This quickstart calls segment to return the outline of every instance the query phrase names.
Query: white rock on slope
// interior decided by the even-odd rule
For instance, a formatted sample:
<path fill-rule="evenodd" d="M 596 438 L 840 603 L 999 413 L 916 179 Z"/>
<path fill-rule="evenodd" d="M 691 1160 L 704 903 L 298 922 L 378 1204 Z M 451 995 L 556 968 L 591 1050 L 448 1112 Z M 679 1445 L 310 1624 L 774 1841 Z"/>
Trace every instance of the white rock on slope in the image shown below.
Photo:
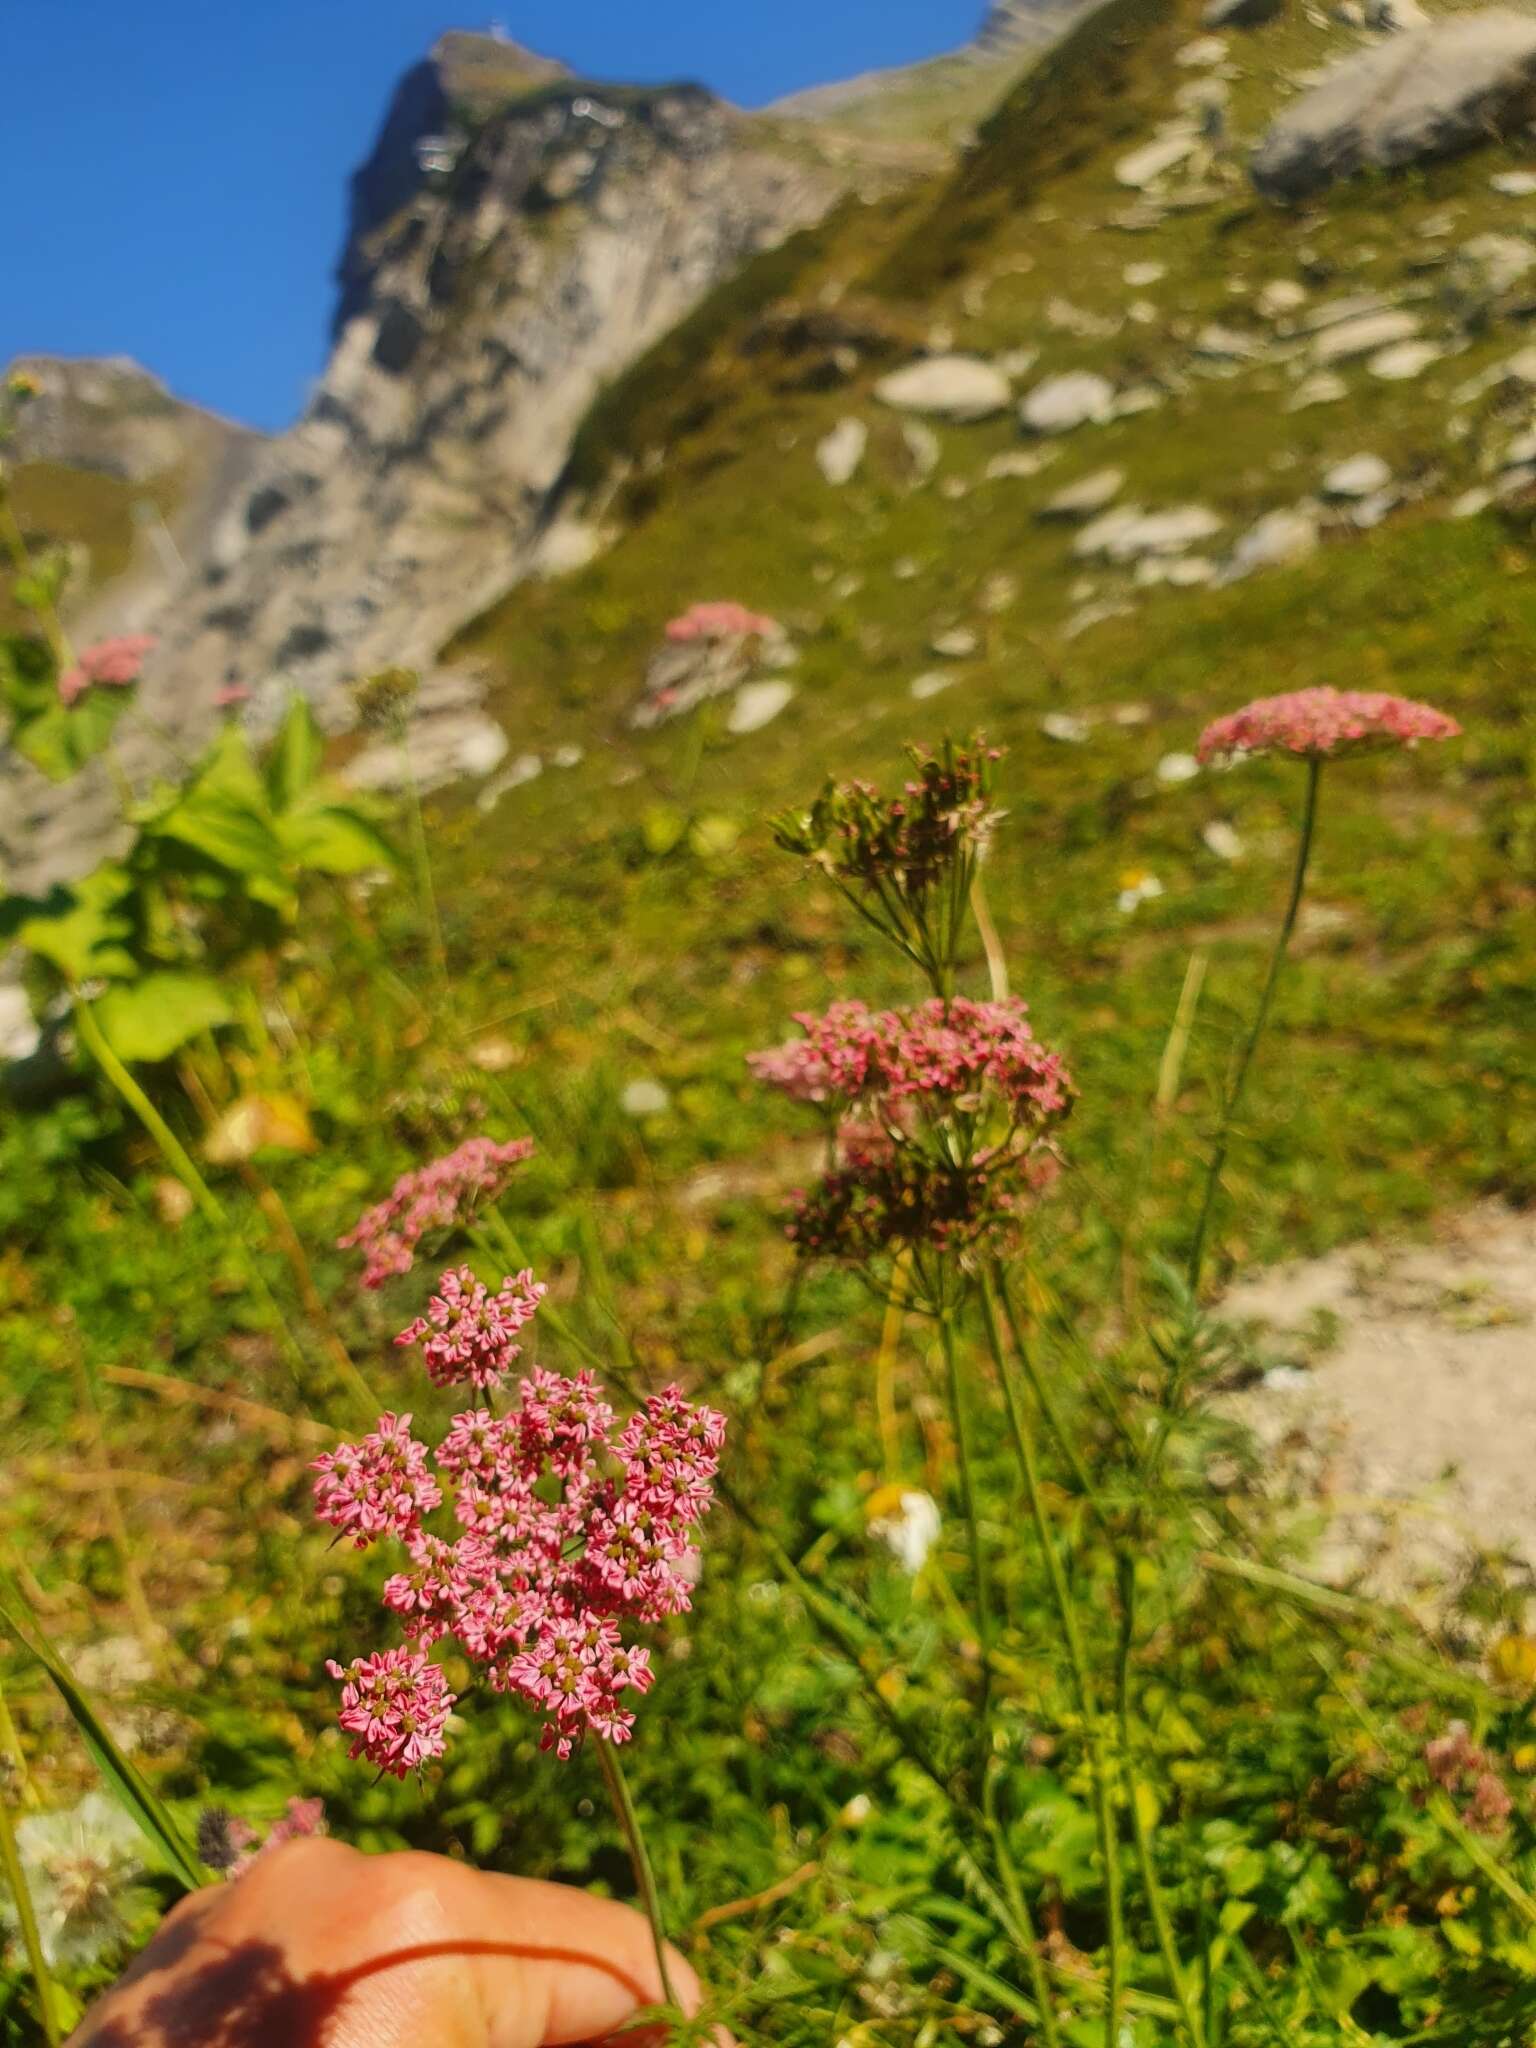
<path fill-rule="evenodd" d="M 1011 386 L 1000 370 L 979 358 L 955 353 L 921 358 L 879 379 L 874 388 L 876 398 L 893 409 L 911 411 L 964 423 L 986 419 L 1005 409 L 1011 399 Z"/>

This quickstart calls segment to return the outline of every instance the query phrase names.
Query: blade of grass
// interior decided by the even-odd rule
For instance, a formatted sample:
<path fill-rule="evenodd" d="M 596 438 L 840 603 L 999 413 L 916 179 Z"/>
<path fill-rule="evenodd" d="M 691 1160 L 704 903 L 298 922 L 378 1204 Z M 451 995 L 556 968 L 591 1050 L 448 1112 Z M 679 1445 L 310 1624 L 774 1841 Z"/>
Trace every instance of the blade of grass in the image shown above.
<path fill-rule="evenodd" d="M 180 1834 L 161 1801 L 117 1743 L 103 1719 L 41 1627 L 32 1608 L 9 1571 L 0 1571 L 0 1617 L 47 1673 L 93 1757 L 109 1791 L 188 1889 L 198 1889 L 207 1882 L 193 1853 Z"/>

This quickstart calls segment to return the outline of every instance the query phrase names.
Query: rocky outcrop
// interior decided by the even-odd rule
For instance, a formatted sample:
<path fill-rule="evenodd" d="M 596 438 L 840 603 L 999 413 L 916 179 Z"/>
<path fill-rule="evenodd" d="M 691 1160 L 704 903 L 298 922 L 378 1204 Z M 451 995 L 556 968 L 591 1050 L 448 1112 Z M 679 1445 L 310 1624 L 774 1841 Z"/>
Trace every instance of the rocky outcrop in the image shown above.
<path fill-rule="evenodd" d="M 1251 159 L 1251 176 L 1258 191 L 1276 199 L 1302 199 L 1340 178 L 1370 168 L 1390 170 L 1469 149 L 1528 120 L 1536 110 L 1536 18 L 1503 8 L 1445 18 L 1398 34 L 1390 42 L 1346 58 L 1274 121 Z"/>
<path fill-rule="evenodd" d="M 132 619 L 161 639 L 142 688 L 147 711 L 194 746 L 213 727 L 215 693 L 237 683 L 253 693 L 248 715 L 260 727 L 293 687 L 305 692 L 332 726 L 348 721 L 347 683 L 386 663 L 428 667 L 450 632 L 536 567 L 575 430 L 598 392 L 752 255 L 822 215 L 845 182 L 803 139 L 793 154 L 775 146 L 771 131 L 698 88 L 610 89 L 558 75 L 527 78 L 509 56 L 497 104 L 491 58 L 517 49 L 490 38 L 454 38 L 451 65 L 435 52 L 431 79 L 408 77 L 353 192 L 353 232 L 341 265 L 343 317 L 329 365 L 298 425 L 254 452 L 178 586 Z M 90 863 L 100 844 L 89 823 L 92 777 L 51 792 L 14 765 L 5 813 L 20 823 L 10 874 L 20 885 Z M 473 104 L 448 88 L 466 72 L 466 45 L 488 46 Z M 130 774 L 150 771 L 154 742 L 140 734 L 122 743 Z"/>

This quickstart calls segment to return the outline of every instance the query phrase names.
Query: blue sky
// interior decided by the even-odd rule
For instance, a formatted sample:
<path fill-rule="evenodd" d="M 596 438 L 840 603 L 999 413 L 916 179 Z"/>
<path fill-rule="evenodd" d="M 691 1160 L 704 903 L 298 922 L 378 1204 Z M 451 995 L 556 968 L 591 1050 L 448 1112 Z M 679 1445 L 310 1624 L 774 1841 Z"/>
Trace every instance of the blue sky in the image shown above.
<path fill-rule="evenodd" d="M 132 355 L 185 396 L 258 426 L 277 429 L 293 417 L 322 361 L 349 171 L 366 152 L 395 80 L 445 26 L 486 28 L 493 17 L 438 0 L 31 0 L 5 9 L 6 152 L 12 175 L 0 276 L 0 363 L 22 352 Z M 985 10 L 980 0 L 598 0 L 498 0 L 507 32 L 593 76 L 628 79 L 697 78 L 741 104 L 758 104 L 798 87 L 934 53 L 967 38 Z"/>

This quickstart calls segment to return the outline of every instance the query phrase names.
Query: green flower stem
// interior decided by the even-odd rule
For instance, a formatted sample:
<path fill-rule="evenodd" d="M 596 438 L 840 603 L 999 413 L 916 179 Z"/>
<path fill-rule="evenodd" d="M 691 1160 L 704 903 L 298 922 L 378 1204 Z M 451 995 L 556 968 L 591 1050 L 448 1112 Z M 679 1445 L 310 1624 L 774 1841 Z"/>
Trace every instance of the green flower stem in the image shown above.
<path fill-rule="evenodd" d="M 191 1157 L 122 1060 L 115 1053 L 77 986 L 72 985 L 75 1021 L 81 1040 L 104 1074 L 147 1131 L 171 1169 L 191 1193 L 202 1215 L 236 1251 L 278 1337 L 297 1388 L 304 1393 L 310 1365 L 255 1257 Z M 377 1414 L 377 1400 L 349 1359 L 349 1371 L 342 1375 L 371 1422 Z"/>
<path fill-rule="evenodd" d="M 406 718 L 400 713 L 395 720 L 395 735 L 404 774 L 413 860 L 422 914 L 426 925 L 433 972 L 440 993 L 446 989 L 447 977 L 446 951 L 434 881 L 419 784 L 410 755 Z"/>
<path fill-rule="evenodd" d="M 979 1774 L 984 1780 L 989 1760 L 991 1737 L 990 1714 L 991 1670 L 995 1636 L 990 1584 L 984 1552 L 964 1397 L 957 1361 L 953 1311 L 946 1308 L 939 1320 L 963 1504 L 967 1522 L 981 1660 L 981 1688 L 977 1709 Z"/>
<path fill-rule="evenodd" d="M 1135 1760 L 1130 1664 L 1135 1632 L 1135 1595 L 1134 1560 L 1123 1552 L 1119 1560 L 1121 1624 L 1116 1693 L 1123 1759 L 1127 1778 L 1133 1833 L 1139 1865 L 1165 1973 L 1193 2048 L 1205 2048 L 1206 2028 L 1197 2009 L 1178 1950 L 1164 1893 L 1159 1878 Z"/>
<path fill-rule="evenodd" d="M 1199 1217 L 1187 1267 L 1187 1278 L 1191 1295 L 1198 1292 L 1212 1216 L 1228 1154 L 1233 1126 L 1242 1100 L 1253 1058 L 1269 1017 L 1279 977 L 1290 946 L 1303 894 L 1314 839 L 1322 765 L 1321 756 L 1313 755 L 1308 758 L 1306 791 L 1297 853 L 1289 899 L 1269 965 L 1256 1014 L 1223 1105 L 1219 1127 L 1205 1181 Z"/>
<path fill-rule="evenodd" d="M 1042 2039 L 1046 2048 L 1059 2048 L 1060 2036 L 1053 1997 L 1032 1916 L 1007 1842 L 1005 1827 L 996 1810 L 997 1778 L 989 1771 L 982 1789 L 983 1808 L 988 1837 L 1004 1891 L 1019 1927 L 1027 1939 L 1022 1942 L 1031 1990 L 1037 2008 Z"/>
<path fill-rule="evenodd" d="M 1017 1454 L 1028 1503 L 1062 1632 L 1077 1708 L 1083 1721 L 1092 1779 L 1101 1858 L 1104 1865 L 1108 1945 L 1104 2048 L 1118 2048 L 1124 1977 L 1124 1932 L 1117 1831 L 1112 1789 L 1089 1669 L 1075 1607 L 1045 1510 L 1034 1441 L 1022 1409 L 1010 1364 L 1003 1345 L 990 1283 L 984 1278 L 980 1294 L 986 1331 L 1003 1389 L 1010 1431 Z"/>
<path fill-rule="evenodd" d="M 1109 1531 L 1108 1517 L 1071 1431 L 1066 1426 L 1053 1396 L 1035 1361 L 1032 1349 L 1025 1339 L 1021 1321 L 1003 1266 L 995 1264 L 992 1271 L 992 1284 L 1001 1303 L 1016 1357 L 1021 1365 L 1033 1396 L 1085 1502 L 1102 1530 Z"/>
<path fill-rule="evenodd" d="M 61 2038 L 55 2013 L 53 1982 L 44 1954 L 33 1902 L 17 1845 L 8 1796 L 0 1795 L 0 1867 L 11 1894 L 35 1987 L 42 2027 L 49 2048 L 57 2048 Z"/>
<path fill-rule="evenodd" d="M 651 1930 L 659 1976 L 665 2002 L 677 2009 L 678 1999 L 670 1977 L 660 1899 L 638 1814 L 614 1745 L 599 1737 L 595 1744 L 605 1781 L 628 1847 L 635 1880 Z"/>

